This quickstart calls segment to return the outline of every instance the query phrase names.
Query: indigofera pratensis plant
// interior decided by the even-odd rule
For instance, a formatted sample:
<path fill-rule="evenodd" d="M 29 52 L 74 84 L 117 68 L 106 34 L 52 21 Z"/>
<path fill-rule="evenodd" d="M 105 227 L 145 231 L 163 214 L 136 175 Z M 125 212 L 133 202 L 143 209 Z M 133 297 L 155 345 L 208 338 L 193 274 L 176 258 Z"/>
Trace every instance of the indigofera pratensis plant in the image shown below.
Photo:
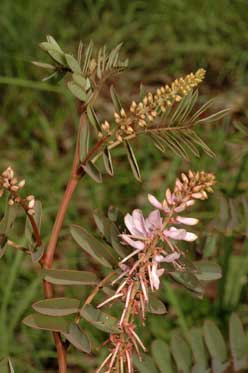
<path fill-rule="evenodd" d="M 201 296 L 204 282 L 220 278 L 221 272 L 217 264 L 209 261 L 194 261 L 179 241 L 193 242 L 197 239 L 196 233 L 188 231 L 185 227 L 197 225 L 198 219 L 183 215 L 197 200 L 204 200 L 213 189 L 215 178 L 213 174 L 202 171 L 182 173 L 176 180 L 174 188 L 166 190 L 164 200 L 160 201 L 154 196 L 149 194 L 148 199 L 153 209 L 145 219 L 142 210 L 136 209 L 124 217 L 124 227 L 116 217 L 117 211 L 109 210 L 108 217 L 95 213 L 94 217 L 101 236 L 97 238 L 82 227 L 73 224 L 70 229 L 75 242 L 100 265 L 106 267 L 107 275 L 102 279 L 101 273 L 54 268 L 54 256 L 58 239 L 67 209 L 78 182 L 87 175 L 97 182 L 102 182 L 104 173 L 114 177 L 114 168 L 112 160 L 112 150 L 118 146 L 124 146 L 129 164 L 136 180 L 141 181 L 140 169 L 130 142 L 140 135 L 146 135 L 162 153 L 169 149 L 187 160 L 190 153 L 199 157 L 201 149 L 213 156 L 212 151 L 195 132 L 196 126 L 217 120 L 227 113 L 227 109 L 207 115 L 213 99 L 196 109 L 198 94 L 197 88 L 204 78 L 205 72 L 203 68 L 176 80 L 169 85 L 163 85 L 154 92 L 140 93 L 140 99 L 132 102 L 125 108 L 112 85 L 110 95 L 114 108 L 112 119 L 99 120 L 95 108 L 95 104 L 101 92 L 102 87 L 127 67 L 127 62 L 120 59 L 120 44 L 108 53 L 106 47 L 96 50 L 92 42 L 84 48 L 80 42 L 77 58 L 63 51 L 53 37 L 48 36 L 46 42 L 41 43 L 41 47 L 51 58 L 52 64 L 35 62 L 36 66 L 53 71 L 49 78 L 60 79 L 68 76 L 67 85 L 70 91 L 80 102 L 80 117 L 74 157 L 70 177 L 63 197 L 46 248 L 40 235 L 41 217 L 41 203 L 32 196 L 22 197 L 22 189 L 26 181 L 18 181 L 12 168 L 8 167 L 0 176 L 0 194 L 6 194 L 7 201 L 5 214 L 0 225 L 1 255 L 11 246 L 30 255 L 33 261 L 40 264 L 44 285 L 45 299 L 33 304 L 34 313 L 26 317 L 23 322 L 32 328 L 52 331 L 57 351 L 59 372 L 67 372 L 66 354 L 69 343 L 86 354 L 91 352 L 91 344 L 81 326 L 81 321 L 85 320 L 109 335 L 104 344 L 110 351 L 96 372 L 134 372 L 133 357 L 142 358 L 141 351 L 147 351 L 136 329 L 138 323 L 145 324 L 147 313 L 163 314 L 167 311 L 164 304 L 157 296 L 162 277 L 167 277 Z M 10 231 L 15 219 L 18 204 L 22 207 L 27 216 L 25 231 L 26 243 L 22 245 L 12 241 Z M 56 297 L 56 286 L 93 286 L 92 290 L 85 299 Z"/>

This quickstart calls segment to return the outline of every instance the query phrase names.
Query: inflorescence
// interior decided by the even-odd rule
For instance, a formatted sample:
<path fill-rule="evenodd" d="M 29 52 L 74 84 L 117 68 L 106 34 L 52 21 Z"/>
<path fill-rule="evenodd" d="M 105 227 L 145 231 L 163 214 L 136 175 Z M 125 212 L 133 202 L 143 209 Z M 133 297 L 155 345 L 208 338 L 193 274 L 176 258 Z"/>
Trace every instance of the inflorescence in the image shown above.
<path fill-rule="evenodd" d="M 118 141 L 122 142 L 125 137 L 136 133 L 138 128 L 146 128 L 151 123 L 161 114 L 165 112 L 167 108 L 173 105 L 173 103 L 178 102 L 200 83 L 201 83 L 205 76 L 205 69 L 198 69 L 195 74 L 191 73 L 182 78 L 176 79 L 170 86 L 168 85 L 163 86 L 158 89 L 155 94 L 148 92 L 141 102 L 137 103 L 134 100 L 126 112 L 122 107 L 119 113 L 115 112 L 114 117 L 115 126 L 112 130 L 109 122 L 105 121 L 101 126 L 102 132 L 99 132 L 99 137 L 106 135 L 110 136 L 114 135 L 117 140 Z"/>
<path fill-rule="evenodd" d="M 0 177 L 0 197 L 2 197 L 3 196 L 5 191 L 9 192 L 10 194 L 8 198 L 8 203 L 10 207 L 16 203 L 19 203 L 25 210 L 28 215 L 34 215 L 35 213 L 34 207 L 35 205 L 35 198 L 32 194 L 24 198 L 21 197 L 19 193 L 24 186 L 25 185 L 25 181 L 24 179 L 20 181 L 15 177 L 13 169 L 9 167 L 4 171 L 3 171 Z"/>
<path fill-rule="evenodd" d="M 132 213 L 125 216 L 125 224 L 128 231 L 121 234 L 121 241 L 134 249 L 130 254 L 119 262 L 120 272 L 117 277 L 112 283 L 112 286 L 119 285 L 114 295 L 99 304 L 98 308 L 121 299 L 124 306 L 119 322 L 121 334 L 112 334 L 107 342 L 111 344 L 110 353 L 97 371 L 111 372 L 115 370 L 122 372 L 126 371 L 129 373 L 133 373 L 132 355 L 134 351 L 141 358 L 141 350 L 146 351 L 145 347 L 135 331 L 134 319 L 137 315 L 144 325 L 149 302 L 150 293 L 159 289 L 161 276 L 166 275 L 166 266 L 171 265 L 174 271 L 185 271 L 184 264 L 180 259 L 184 256 L 183 250 L 179 248 L 176 242 L 181 240 L 191 242 L 197 240 L 197 235 L 181 227 L 181 225 L 192 226 L 198 223 L 198 219 L 177 215 L 192 205 L 199 199 L 203 200 L 208 198 L 207 193 L 213 191 L 212 187 L 215 183 L 215 176 L 210 173 L 189 171 L 187 175 L 183 174 L 176 181 L 174 190 L 167 189 L 163 201 L 159 201 L 152 195 L 148 195 L 148 200 L 155 209 L 145 219 L 141 210 L 135 209 Z"/>

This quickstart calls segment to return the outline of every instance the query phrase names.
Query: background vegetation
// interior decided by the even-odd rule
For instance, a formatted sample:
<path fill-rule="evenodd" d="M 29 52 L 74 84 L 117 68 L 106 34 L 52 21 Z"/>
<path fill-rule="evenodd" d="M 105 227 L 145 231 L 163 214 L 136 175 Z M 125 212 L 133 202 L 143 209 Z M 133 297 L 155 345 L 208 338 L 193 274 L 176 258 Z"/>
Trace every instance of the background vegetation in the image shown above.
<path fill-rule="evenodd" d="M 206 317 L 215 320 L 226 337 L 228 320 L 232 311 L 237 311 L 246 326 L 248 322 L 247 312 L 248 296 L 247 290 L 248 258 L 247 226 L 248 214 L 247 185 L 248 95 L 247 83 L 248 51 L 248 4 L 246 0 L 210 0 L 206 1 L 190 0 L 155 0 L 151 1 L 103 0 L 61 0 L 57 2 L 49 0 L 2 0 L 0 18 L 0 98 L 1 102 L 0 121 L 1 150 L 0 170 L 12 165 L 27 182 L 27 189 L 42 201 L 44 212 L 42 233 L 46 242 L 68 176 L 77 122 L 77 105 L 63 85 L 41 84 L 42 75 L 38 69 L 30 64 L 30 60 L 39 60 L 40 52 L 36 46 L 48 34 L 54 35 L 64 49 L 74 52 L 80 39 L 87 43 L 91 38 L 99 46 L 106 44 L 112 47 L 120 41 L 124 42 L 124 52 L 130 61 L 130 68 L 116 84 L 126 103 L 138 94 L 140 80 L 148 89 L 204 66 L 207 70 L 206 80 L 200 88 L 203 103 L 210 97 L 217 96 L 216 105 L 218 109 L 232 107 L 229 117 L 214 125 L 210 125 L 200 131 L 203 138 L 216 154 L 216 158 L 212 159 L 205 155 L 187 162 L 168 152 L 163 156 L 152 146 L 139 140 L 137 155 L 142 171 L 143 185 L 134 181 L 120 150 L 116 177 L 105 179 L 104 184 L 97 185 L 89 180 L 79 185 L 66 220 L 67 227 L 70 222 L 86 225 L 95 229 L 90 211 L 95 208 L 105 211 L 110 204 L 120 206 L 124 213 L 136 206 L 143 207 L 146 203 L 146 193 L 150 191 L 161 197 L 167 185 L 171 185 L 179 172 L 189 168 L 214 172 L 218 179 L 217 192 L 209 201 L 208 208 L 197 213 L 201 220 L 201 237 L 196 246 L 197 255 L 207 257 L 218 256 L 223 269 L 223 279 L 216 284 L 210 284 L 203 300 L 195 299 L 184 291 L 172 288 L 167 282 L 161 291 L 162 297 L 169 307 L 169 315 L 150 318 L 143 337 L 148 346 L 155 337 L 169 342 L 172 330 L 179 328 L 185 334 L 190 327 L 201 325 Z M 0 263 L 0 357 L 10 355 L 17 372 L 54 372 L 56 365 L 53 342 L 49 333 L 33 331 L 21 324 L 21 320 L 28 312 L 33 301 L 43 298 L 40 282 L 29 261 L 10 249 Z M 57 266 L 85 269 L 93 266 L 70 239 L 66 225 L 57 249 Z M 84 356 L 72 349 L 69 354 L 70 372 L 93 371 L 98 358 L 94 356 Z M 103 118 L 110 118 L 112 108 L 107 89 L 98 105 Z M 94 341 L 104 341 L 104 334 L 85 326 Z M 15 234 L 21 237 L 23 226 L 21 219 Z M 79 288 L 70 291 L 83 293 L 87 290 Z"/>

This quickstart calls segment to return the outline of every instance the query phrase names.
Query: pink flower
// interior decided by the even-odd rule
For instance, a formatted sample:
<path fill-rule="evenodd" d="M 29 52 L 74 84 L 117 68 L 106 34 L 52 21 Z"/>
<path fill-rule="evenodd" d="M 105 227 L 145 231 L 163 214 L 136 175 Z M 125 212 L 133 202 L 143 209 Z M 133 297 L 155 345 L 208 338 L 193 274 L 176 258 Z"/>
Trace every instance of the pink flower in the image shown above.
<path fill-rule="evenodd" d="M 150 213 L 147 219 L 145 219 L 141 210 L 135 209 L 132 214 L 127 214 L 124 219 L 126 226 L 130 233 L 131 234 L 121 234 L 121 238 L 128 244 L 136 249 L 141 250 L 145 247 L 144 241 L 147 239 L 151 239 L 158 231 L 162 229 L 162 219 L 158 210 L 155 210 Z"/>

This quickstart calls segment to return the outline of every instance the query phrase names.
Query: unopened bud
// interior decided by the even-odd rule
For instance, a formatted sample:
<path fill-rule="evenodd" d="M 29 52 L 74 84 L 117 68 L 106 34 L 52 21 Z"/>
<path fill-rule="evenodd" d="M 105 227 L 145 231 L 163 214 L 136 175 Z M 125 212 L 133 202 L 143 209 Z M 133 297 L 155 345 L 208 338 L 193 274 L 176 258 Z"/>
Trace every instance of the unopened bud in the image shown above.
<path fill-rule="evenodd" d="M 32 215 L 31 216 L 35 214 L 35 210 L 33 209 L 28 209 L 27 211 L 28 215 Z"/>
<path fill-rule="evenodd" d="M 13 199 L 9 199 L 8 202 L 9 207 L 10 206 L 14 205 L 14 200 Z"/>
<path fill-rule="evenodd" d="M 25 179 L 21 180 L 18 184 L 18 185 L 21 189 L 25 184 L 25 180 L 23 180 Z"/>

